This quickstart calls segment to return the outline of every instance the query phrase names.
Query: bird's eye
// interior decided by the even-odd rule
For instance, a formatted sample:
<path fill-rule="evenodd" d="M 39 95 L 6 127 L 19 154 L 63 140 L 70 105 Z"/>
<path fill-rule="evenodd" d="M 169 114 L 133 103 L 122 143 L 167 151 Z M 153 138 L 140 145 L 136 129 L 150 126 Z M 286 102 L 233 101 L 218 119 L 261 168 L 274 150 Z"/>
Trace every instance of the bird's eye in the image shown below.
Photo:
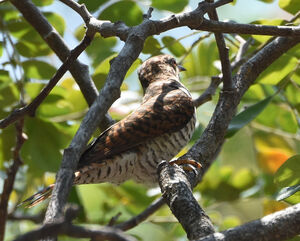
<path fill-rule="evenodd" d="M 174 58 L 170 58 L 172 59 L 169 59 L 168 63 L 173 67 L 175 68 L 177 65 L 176 60 Z"/>

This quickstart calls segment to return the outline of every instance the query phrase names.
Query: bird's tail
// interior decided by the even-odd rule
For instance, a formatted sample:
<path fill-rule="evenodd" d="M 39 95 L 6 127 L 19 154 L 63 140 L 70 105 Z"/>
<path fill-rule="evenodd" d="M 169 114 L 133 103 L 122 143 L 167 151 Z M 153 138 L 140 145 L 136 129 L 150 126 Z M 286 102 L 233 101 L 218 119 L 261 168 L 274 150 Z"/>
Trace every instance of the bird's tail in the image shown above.
<path fill-rule="evenodd" d="M 42 190 L 36 193 L 19 204 L 18 206 L 20 206 L 24 205 L 25 208 L 30 208 L 40 203 L 50 197 L 52 193 L 54 186 L 54 184 L 52 184 Z"/>

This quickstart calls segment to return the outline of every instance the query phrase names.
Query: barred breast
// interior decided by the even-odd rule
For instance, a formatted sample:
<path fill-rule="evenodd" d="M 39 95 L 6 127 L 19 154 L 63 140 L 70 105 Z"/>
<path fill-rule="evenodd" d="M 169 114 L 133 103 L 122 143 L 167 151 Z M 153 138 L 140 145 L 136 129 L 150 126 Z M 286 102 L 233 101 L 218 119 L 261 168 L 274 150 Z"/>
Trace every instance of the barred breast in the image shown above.
<path fill-rule="evenodd" d="M 129 179 L 133 179 L 137 182 L 151 185 L 157 182 L 157 165 L 163 160 L 170 161 L 189 141 L 194 131 L 196 119 L 195 114 L 194 115 L 185 127 L 174 133 L 166 134 L 146 142 L 142 145 L 138 146 L 136 150 L 132 151 L 128 151 L 106 160 L 100 163 L 94 163 L 78 170 L 75 174 L 74 184 L 85 184 L 107 182 L 119 184 Z"/>

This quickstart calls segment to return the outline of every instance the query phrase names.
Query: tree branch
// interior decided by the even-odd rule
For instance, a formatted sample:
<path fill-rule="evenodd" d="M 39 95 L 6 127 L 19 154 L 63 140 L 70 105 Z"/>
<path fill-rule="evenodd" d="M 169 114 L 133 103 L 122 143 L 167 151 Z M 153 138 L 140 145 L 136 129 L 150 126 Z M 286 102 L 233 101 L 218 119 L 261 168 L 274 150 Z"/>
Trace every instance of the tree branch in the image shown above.
<path fill-rule="evenodd" d="M 122 223 L 113 226 L 116 227 L 114 228 L 120 229 L 125 231 L 130 229 L 136 226 L 145 220 L 162 206 L 165 204 L 165 200 L 162 198 L 160 198 L 156 200 L 151 204 L 142 212 L 136 216 Z"/>
<path fill-rule="evenodd" d="M 253 24 L 242 24 L 231 22 L 214 21 L 212 20 L 203 19 L 203 21 L 199 27 L 196 29 L 201 30 L 202 30 L 214 32 L 229 33 L 244 34 L 267 35 L 276 36 L 292 36 L 299 37 L 300 35 L 300 28 L 299 26 L 295 27 L 285 26 L 272 26 Z"/>
<path fill-rule="evenodd" d="M 163 196 L 166 202 L 169 206 L 171 210 L 176 217 L 179 221 L 185 230 L 189 239 L 194 239 L 205 236 L 209 234 L 214 233 L 214 228 L 208 216 L 207 216 L 194 197 L 192 193 L 192 188 L 188 179 L 185 173 L 181 168 L 176 165 L 171 165 L 164 161 L 158 165 L 159 182 Z"/>
<path fill-rule="evenodd" d="M 45 213 L 42 212 L 36 215 L 25 215 L 12 213 L 7 216 L 9 220 L 14 221 L 26 220 L 31 221 L 38 224 L 41 223 L 42 223 L 43 219 L 44 219 Z"/>
<path fill-rule="evenodd" d="M 213 95 L 215 94 L 216 90 L 217 89 L 219 85 L 222 81 L 221 77 L 215 76 L 214 75 L 211 79 L 210 85 L 209 86 L 198 98 L 193 100 L 194 105 L 196 108 L 207 102 L 211 100 Z"/>
<path fill-rule="evenodd" d="M 233 87 L 231 72 L 231 67 L 229 59 L 229 48 L 227 47 L 226 46 L 224 38 L 222 33 L 215 32 L 217 33 L 214 33 L 218 49 L 220 59 L 222 68 L 222 72 L 223 90 L 226 91 L 231 91 Z M 211 20 L 219 21 L 216 9 L 214 9 L 210 11 L 209 10 L 208 15 Z M 205 0 L 208 2 L 214 2 L 214 0 Z"/>
<path fill-rule="evenodd" d="M 101 120 L 111 105 L 120 95 L 120 87 L 127 71 L 132 64 L 137 58 L 142 50 L 145 39 L 151 35 L 170 28 L 171 27 L 167 25 L 171 22 L 177 26 L 181 26 L 189 20 L 202 19 L 203 13 L 200 4 L 197 9 L 189 14 L 180 15 L 180 18 L 173 17 L 163 20 L 161 20 L 159 25 L 153 25 L 153 22 L 146 17 L 141 24 L 129 29 L 128 36 L 124 46 L 117 57 L 111 61 L 111 67 L 106 80 L 105 84 L 96 100 L 87 113 L 80 126 L 69 147 L 65 149 L 61 166 L 57 176 L 56 182 L 46 215 L 45 223 L 49 223 L 53 222 L 62 216 L 65 203 L 66 203 L 68 194 L 73 182 L 73 174 L 77 166 L 77 163 L 85 145 L 96 128 L 96 124 Z M 210 4 L 205 4 L 203 8 L 209 9 L 231 1 L 225 0 Z M 118 25 L 113 29 L 118 31 Z M 106 25 L 102 21 L 101 26 Z M 199 13 L 201 13 L 200 18 Z"/>
<path fill-rule="evenodd" d="M 300 204 L 298 204 L 293 206 L 266 216 L 258 220 L 253 221 L 237 227 L 229 229 L 219 233 L 215 233 L 203 238 L 197 240 L 202 241 L 220 241 L 231 240 L 250 241 L 254 240 L 259 241 L 261 240 L 266 241 L 275 241 L 286 240 L 291 238 L 300 233 Z"/>
<path fill-rule="evenodd" d="M 80 226 L 76 226 L 71 223 L 72 219 L 76 217 L 78 213 L 78 209 L 73 207 L 69 207 L 66 211 L 65 218 L 60 219 L 53 223 L 44 225 L 37 229 L 29 232 L 16 238 L 15 241 L 25 241 L 38 240 L 64 234 L 70 237 L 81 238 L 90 238 L 95 241 L 98 240 L 104 240 L 125 241 L 136 241 L 136 239 L 128 235 L 117 229 L 109 227 L 97 227 L 97 229 L 89 229 L 85 227 Z"/>
<path fill-rule="evenodd" d="M 130 28 L 123 23 L 118 23 L 114 24 L 108 21 L 101 21 L 92 17 L 89 21 L 88 29 L 97 30 L 103 37 L 113 36 L 117 36 L 122 40 L 126 41 L 120 53 L 111 63 L 111 67 L 104 86 L 96 100 L 89 110 L 73 140 L 69 147 L 65 149 L 61 167 L 58 173 L 56 183 L 50 203 L 47 211 L 45 223 L 53 223 L 60 219 L 63 215 L 63 211 L 72 182 L 73 174 L 77 164 L 80 155 L 83 149 L 96 127 L 98 122 L 102 120 L 109 107 L 120 96 L 120 87 L 126 73 L 133 62 L 137 58 L 141 51 L 145 40 L 148 36 L 160 33 L 181 26 L 187 26 L 193 29 L 202 29 L 207 27 L 209 23 L 212 28 L 208 30 L 217 32 L 219 27 L 225 25 L 225 32 L 232 28 L 236 30 L 241 28 L 241 26 L 210 21 L 203 19 L 203 14 L 208 11 L 221 5 L 232 1 L 221 0 L 214 3 L 200 3 L 197 9 L 188 13 L 173 15 L 166 19 L 155 21 L 149 20 L 150 16 L 144 19 L 143 23 L 137 26 Z M 184 157 L 189 157 L 195 160 L 200 160 L 203 165 L 204 169 L 209 166 L 214 156 L 218 151 L 224 140 L 225 133 L 229 123 L 235 112 L 236 107 L 245 91 L 246 91 L 260 72 L 270 64 L 284 52 L 297 43 L 300 39 L 278 38 L 276 51 L 268 49 L 263 54 L 269 56 L 267 60 L 260 55 L 261 51 L 244 64 L 240 71 L 233 80 L 236 88 L 236 92 L 226 92 L 222 93 L 214 114 L 208 126 L 198 142 L 197 142 Z M 257 35 L 259 31 L 264 34 L 270 34 L 271 32 L 275 35 L 281 34 L 285 35 L 294 36 L 299 35 L 299 28 L 295 27 L 280 27 L 252 25 L 243 25 L 247 30 Z M 195 207 L 197 215 L 201 214 L 199 218 L 206 218 L 199 207 Z M 174 199 L 165 192 L 168 202 Z M 185 187 L 190 190 L 191 188 L 189 185 Z M 187 225 L 185 228 L 190 229 Z"/>

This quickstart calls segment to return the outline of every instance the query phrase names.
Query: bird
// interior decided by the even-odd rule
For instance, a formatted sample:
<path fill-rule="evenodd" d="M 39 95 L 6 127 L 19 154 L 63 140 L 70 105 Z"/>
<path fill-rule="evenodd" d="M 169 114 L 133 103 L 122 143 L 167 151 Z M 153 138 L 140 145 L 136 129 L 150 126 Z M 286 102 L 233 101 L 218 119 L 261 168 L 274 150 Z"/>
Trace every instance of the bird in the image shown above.
<path fill-rule="evenodd" d="M 158 182 L 157 166 L 162 160 L 169 161 L 180 152 L 181 149 L 189 142 L 195 129 L 196 119 L 195 107 L 190 93 L 186 87 L 180 82 L 179 72 L 185 70 L 181 65 L 177 64 L 176 59 L 170 55 L 164 54 L 149 58 L 141 66 L 138 71 L 138 75 L 144 94 L 141 105 L 133 112 L 118 122 L 108 128 L 86 148 L 79 160 L 77 168 L 74 174 L 74 178 L 73 185 L 109 182 L 109 183 L 120 184 L 129 179 L 148 185 L 152 185 Z M 34 206 L 50 196 L 54 185 L 53 184 L 20 203 L 25 204 L 29 207 Z"/>

